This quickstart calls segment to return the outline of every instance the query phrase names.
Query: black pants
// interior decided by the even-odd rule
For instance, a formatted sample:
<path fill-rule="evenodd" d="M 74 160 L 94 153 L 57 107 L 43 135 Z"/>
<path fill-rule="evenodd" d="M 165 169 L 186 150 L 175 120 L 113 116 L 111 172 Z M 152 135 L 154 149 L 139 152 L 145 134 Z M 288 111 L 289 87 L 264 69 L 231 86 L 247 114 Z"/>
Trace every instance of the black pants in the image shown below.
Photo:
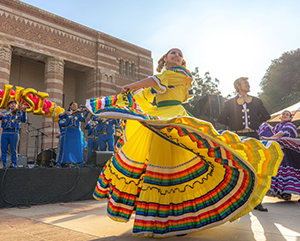
<path fill-rule="evenodd" d="M 259 139 L 259 136 L 257 132 L 248 132 L 244 133 L 236 133 L 241 137 L 250 137 L 254 138 Z"/>

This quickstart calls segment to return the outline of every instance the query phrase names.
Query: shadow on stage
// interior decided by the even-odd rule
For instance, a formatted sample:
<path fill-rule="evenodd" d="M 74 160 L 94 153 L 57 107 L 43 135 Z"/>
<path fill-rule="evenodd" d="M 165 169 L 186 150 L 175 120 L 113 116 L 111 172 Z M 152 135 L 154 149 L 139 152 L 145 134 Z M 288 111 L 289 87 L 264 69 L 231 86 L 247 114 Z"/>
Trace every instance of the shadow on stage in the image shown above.
<path fill-rule="evenodd" d="M 300 201 L 299 203 L 295 197 L 292 201 L 282 201 L 267 197 L 265 200 L 264 205 L 270 210 L 267 212 L 262 212 L 255 210 L 233 222 L 228 222 L 222 225 L 200 231 L 190 233 L 183 237 L 174 236 L 169 239 L 173 241 L 181 240 L 188 241 L 198 240 L 205 241 L 253 241 L 288 241 L 286 240 L 300 241 L 299 220 L 299 215 Z M 153 240 L 153 238 L 137 238 L 131 239 L 132 233 L 132 223 L 124 223 L 122 229 L 120 228 L 115 232 L 110 235 L 103 236 L 99 240 L 103 241 L 116 240 Z"/>

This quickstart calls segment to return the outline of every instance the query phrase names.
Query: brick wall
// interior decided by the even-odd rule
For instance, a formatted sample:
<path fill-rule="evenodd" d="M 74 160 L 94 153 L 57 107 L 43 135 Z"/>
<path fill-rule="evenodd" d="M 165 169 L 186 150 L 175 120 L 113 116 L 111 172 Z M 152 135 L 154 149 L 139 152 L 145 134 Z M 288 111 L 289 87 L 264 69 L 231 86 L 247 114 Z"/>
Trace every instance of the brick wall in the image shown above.
<path fill-rule="evenodd" d="M 130 43 L 63 18 L 17 0 L 0 0 L 0 89 L 7 83 L 24 87 L 30 87 L 40 91 L 48 90 L 50 95 L 49 99 L 61 105 L 65 102 L 65 107 L 72 101 L 76 101 L 80 104 L 84 104 L 84 99 L 119 93 L 122 85 L 136 81 L 152 74 L 153 70 L 153 62 L 150 51 Z M 59 60 L 63 63 L 63 74 L 53 72 L 54 77 L 45 74 L 48 58 Z M 119 60 L 135 65 L 135 77 L 128 76 L 119 74 Z M 37 119 L 42 117 L 33 116 L 29 118 L 46 127 L 50 123 L 48 119 L 41 121 Z M 32 141 L 28 143 L 21 143 L 22 155 L 29 147 L 32 156 Z M 51 142 L 49 138 L 45 138 L 44 145 L 48 148 Z M 22 132 L 22 141 L 31 139 Z M 50 133 L 50 129 L 46 129 L 47 133 Z M 57 83 L 58 79 L 62 82 Z M 57 125 L 54 130 L 57 131 Z M 60 77 L 55 76 L 57 73 Z"/>

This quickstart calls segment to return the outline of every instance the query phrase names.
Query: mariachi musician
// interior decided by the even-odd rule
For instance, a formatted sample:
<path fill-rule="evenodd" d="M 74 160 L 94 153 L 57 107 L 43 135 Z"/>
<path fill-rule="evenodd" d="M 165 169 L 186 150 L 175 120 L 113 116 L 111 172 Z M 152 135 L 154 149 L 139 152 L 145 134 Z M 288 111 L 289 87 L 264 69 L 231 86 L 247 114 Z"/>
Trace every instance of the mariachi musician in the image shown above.
<path fill-rule="evenodd" d="M 61 164 L 77 164 L 81 165 L 83 162 L 83 145 L 81 136 L 80 123 L 85 121 L 83 114 L 84 110 L 79 110 L 76 102 L 71 102 L 67 111 L 59 115 L 59 119 L 65 121 L 65 134 L 64 139 L 61 144 L 62 153 L 61 156 Z"/>
<path fill-rule="evenodd" d="M 99 147 L 99 134 L 97 130 L 99 123 L 99 121 L 97 121 L 97 117 L 93 116 L 90 121 L 86 124 L 85 129 L 89 131 L 87 132 L 88 142 L 88 147 L 86 163 L 89 164 L 90 160 L 90 155 L 92 151 L 97 151 Z"/>
<path fill-rule="evenodd" d="M 99 134 L 99 139 L 100 151 L 110 151 L 114 151 L 114 138 L 115 128 L 119 127 L 120 123 L 121 122 L 117 119 L 107 118 L 102 118 L 96 117 L 95 120 L 99 121 L 99 124 L 97 129 Z"/>
<path fill-rule="evenodd" d="M 8 104 L 7 111 L 0 113 L 0 120 L 2 120 L 1 129 L 2 127 L 1 144 L 1 160 L 3 164 L 3 168 L 7 167 L 6 166 L 7 157 L 8 153 L 8 148 L 10 147 L 11 152 L 12 168 L 16 168 L 17 164 L 17 150 L 16 152 L 19 136 L 20 122 L 26 123 L 27 119 L 27 113 L 25 109 L 26 107 L 22 107 L 18 108 L 17 105 L 17 101 L 15 100 L 11 100 Z"/>

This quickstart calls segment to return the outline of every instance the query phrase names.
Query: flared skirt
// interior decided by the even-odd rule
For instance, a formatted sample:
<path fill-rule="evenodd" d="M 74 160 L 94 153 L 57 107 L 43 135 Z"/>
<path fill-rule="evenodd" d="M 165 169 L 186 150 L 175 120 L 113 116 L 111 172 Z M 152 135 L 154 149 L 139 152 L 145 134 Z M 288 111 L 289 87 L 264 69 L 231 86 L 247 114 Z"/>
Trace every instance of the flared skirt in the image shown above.
<path fill-rule="evenodd" d="M 271 183 L 271 176 L 275 176 L 283 155 L 278 143 L 270 142 L 267 147 L 260 142 L 252 138 L 241 140 L 236 134 L 226 131 L 220 134 L 216 131 L 210 123 L 192 117 L 182 116 L 163 120 L 126 108 L 111 107 L 102 109 L 97 115 L 118 118 L 127 119 L 123 137 L 122 145 L 111 159 L 107 162 L 100 175 L 94 193 L 94 198 L 98 200 L 107 199 L 108 203 L 107 210 L 109 217 L 117 221 L 127 222 L 133 213 L 135 213 L 133 232 L 134 236 L 159 238 L 188 233 L 215 226 L 240 217 L 252 210 L 255 206 L 261 202 Z"/>

